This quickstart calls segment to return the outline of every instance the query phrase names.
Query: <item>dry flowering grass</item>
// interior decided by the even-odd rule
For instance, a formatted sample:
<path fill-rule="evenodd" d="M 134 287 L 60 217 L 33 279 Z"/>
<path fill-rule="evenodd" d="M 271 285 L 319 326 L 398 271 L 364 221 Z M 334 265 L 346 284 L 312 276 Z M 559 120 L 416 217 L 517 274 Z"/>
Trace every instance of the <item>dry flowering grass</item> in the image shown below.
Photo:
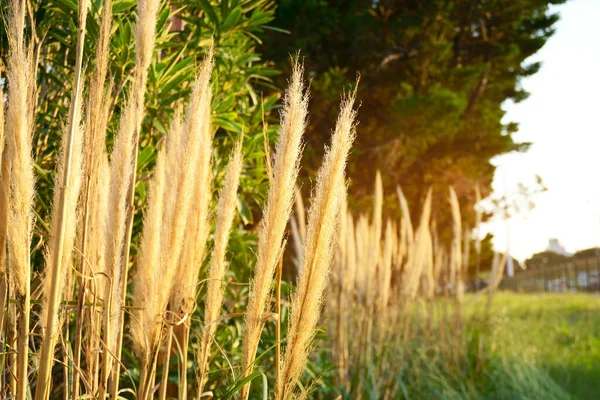
<path fill-rule="evenodd" d="M 448 196 L 453 229 L 453 242 L 445 248 L 437 236 L 431 188 L 424 199 L 421 215 L 414 229 L 406 197 L 398 186 L 399 215 L 396 219 L 384 210 L 384 177 L 376 172 L 372 213 L 353 214 L 345 176 L 346 163 L 356 134 L 356 89 L 343 97 L 337 122 L 315 181 L 307 214 L 297 183 L 309 102 L 302 64 L 296 58 L 281 109 L 280 125 L 272 156 L 268 142 L 264 145 L 270 186 L 257 233 L 257 245 L 250 283 L 234 282 L 228 287 L 229 242 L 237 221 L 238 193 L 245 172 L 244 137 L 240 134 L 228 159 L 223 186 L 217 188 L 212 115 L 214 55 L 211 47 L 198 67 L 185 112 L 175 112 L 152 169 L 144 172 L 147 186 L 139 247 L 131 253 L 138 143 L 146 112 L 144 104 L 148 74 L 153 58 L 159 0 L 138 0 L 133 34 L 135 43 L 135 64 L 111 153 L 105 149 L 114 91 L 108 70 L 113 1 L 105 0 L 100 18 L 95 64 L 87 65 L 92 79 L 85 81 L 83 53 L 86 29 L 78 29 L 72 91 L 64 126 L 55 182 L 55 194 L 43 265 L 30 266 L 35 186 L 32 133 L 36 76 L 32 49 L 23 34 L 27 12 L 24 1 L 10 0 L 8 6 L 7 100 L 0 109 L 0 192 L 0 304 L 5 311 L 0 319 L 0 329 L 7 350 L 0 378 L 2 395 L 23 400 L 33 391 L 37 400 L 52 398 L 60 389 L 64 398 L 99 398 L 135 395 L 139 399 L 176 397 L 182 399 L 215 396 L 249 398 L 255 377 L 276 376 L 262 391 L 278 399 L 307 398 L 310 394 L 301 383 L 324 312 L 334 345 L 331 352 L 338 381 L 351 393 L 359 393 L 366 381 L 350 377 L 352 368 L 368 368 L 384 349 L 375 344 L 414 334 L 410 327 L 411 309 L 425 309 L 424 320 L 435 324 L 434 297 L 451 290 L 459 317 L 463 306 L 465 265 L 468 261 L 468 229 L 462 229 L 459 198 L 451 187 Z M 394 364 L 385 358 L 375 369 L 385 398 L 395 398 L 399 393 L 387 371 Z M 282 276 L 287 260 L 292 258 L 295 287 L 289 300 L 282 297 Z M 237 318 L 240 339 L 229 343 L 215 339 L 225 330 L 221 321 Z M 212 387 L 211 372 L 221 372 L 225 363 L 231 372 L 231 387 Z M 276 342 L 272 349 L 260 350 L 267 324 L 275 324 Z M 248 300 L 242 312 L 226 313 L 231 307 L 229 293 Z M 501 279 L 503 261 L 499 257 L 494 264 L 490 298 Z M 38 301 L 32 315 L 32 283 L 40 279 L 31 269 L 42 270 Z M 88 0 L 79 0 L 78 26 L 86 26 Z M 293 245 L 294 257 L 284 257 L 289 234 Z M 213 203 L 213 185 L 220 195 Z M 180 386 L 172 391 L 174 378 Z M 197 378 L 188 383 L 188 374 Z"/>
<path fill-rule="evenodd" d="M 291 399 L 298 380 L 306 364 L 312 341 L 319 319 L 321 307 L 329 274 L 330 265 L 333 259 L 335 244 L 334 235 L 339 222 L 339 210 L 345 191 L 345 165 L 355 134 L 354 126 L 356 114 L 354 108 L 355 92 L 343 101 L 330 148 L 324 157 L 323 163 L 318 173 L 314 196 L 311 201 L 305 240 L 303 261 L 298 280 L 297 291 L 292 301 L 290 323 L 288 330 L 286 350 L 281 369 L 281 377 L 277 385 L 277 399 Z"/>
<path fill-rule="evenodd" d="M 213 51 L 199 67 L 185 114 L 175 113 L 166 142 L 160 149 L 150 179 L 140 245 L 130 279 L 129 270 L 137 144 L 145 112 L 144 99 L 148 70 L 152 58 L 158 0 L 140 0 L 137 5 L 138 19 L 134 29 L 136 55 L 131 87 L 121 115 L 112 153 L 108 154 L 105 147 L 112 92 L 107 70 L 112 2 L 107 0 L 101 13 L 95 65 L 90 65 L 92 80 L 84 81 L 82 53 L 86 30 L 80 28 L 69 113 L 62 137 L 62 152 L 57 164 L 54 205 L 43 270 L 43 297 L 35 325 L 30 326 L 31 282 L 33 278 L 28 254 L 32 229 L 32 205 L 36 194 L 32 155 L 34 60 L 22 33 L 26 15 L 25 2 L 10 1 L 8 24 L 10 44 L 6 77 L 9 82 L 6 107 L 2 107 L 1 163 L 2 193 L 0 213 L 7 230 L 0 238 L 7 241 L 8 261 L 0 283 L 15 305 L 6 321 L 6 338 L 16 338 L 16 357 L 5 357 L 10 374 L 3 374 L 4 393 L 23 399 L 31 383 L 37 400 L 50 398 L 61 377 L 55 374 L 57 363 L 56 350 L 67 324 L 75 323 L 74 350 L 62 368 L 74 378 L 64 386 L 65 397 L 117 395 L 120 391 L 123 339 L 130 340 L 141 369 L 136 385 L 137 398 L 166 397 L 168 373 L 163 372 L 156 391 L 156 372 L 162 347 L 179 348 L 179 367 L 186 376 L 188 347 L 196 340 L 189 334 L 193 328 L 202 331 L 197 344 L 198 382 L 192 393 L 201 394 L 209 376 L 214 335 L 219 328 L 225 296 L 228 237 L 236 216 L 237 190 L 245 163 L 240 137 L 229 161 L 219 200 L 212 211 L 212 139 L 211 116 Z M 301 262 L 306 272 L 299 281 L 301 289 L 293 307 L 294 322 L 287 333 L 294 336 L 283 360 L 280 397 L 293 390 L 308 356 L 320 308 L 334 248 L 330 245 L 344 188 L 344 167 L 354 134 L 354 94 L 345 100 L 331 146 L 321 169 L 306 228 L 302 213 L 298 229 L 308 240 L 301 245 L 315 253 Z M 241 376 L 247 376 L 255 364 L 257 348 L 268 313 L 275 268 L 281 257 L 293 202 L 309 99 L 304 87 L 302 65 L 296 60 L 281 117 L 281 126 L 273 157 L 271 187 L 259 236 L 256 268 L 246 313 Z M 216 223 L 208 272 L 206 299 L 196 299 L 213 213 Z M 30 334 L 40 335 L 42 345 L 37 364 L 30 363 Z M 204 304 L 204 320 L 197 324 L 191 317 L 193 303 Z M 88 2 L 79 0 L 79 25 L 86 26 Z M 189 386 L 183 376 L 178 396 L 187 399 Z M 67 300 L 77 305 L 73 319 L 65 314 Z M 132 300 L 126 296 L 129 278 L 132 283 Z M 131 313 L 127 327 L 123 322 L 126 308 Z M 248 396 L 248 386 L 240 387 L 242 397 Z M 184 325 L 183 334 L 172 327 Z M 303 207 L 297 191 L 298 206 Z"/>
<path fill-rule="evenodd" d="M 301 150 L 301 140 L 306 125 L 308 98 L 304 88 L 302 67 L 296 60 L 293 70 L 289 88 L 286 92 L 277 144 L 275 150 L 273 166 L 273 173 L 266 206 L 259 233 L 258 243 L 257 258 L 254 277 L 251 283 L 249 299 L 245 317 L 245 329 L 243 345 L 242 368 L 247 377 L 252 371 L 253 365 L 266 317 L 266 307 L 269 299 L 277 262 L 283 250 L 282 243 L 285 231 L 292 208 L 292 201 L 298 172 Z M 241 397 L 247 400 L 249 393 L 250 383 L 243 387 Z"/>

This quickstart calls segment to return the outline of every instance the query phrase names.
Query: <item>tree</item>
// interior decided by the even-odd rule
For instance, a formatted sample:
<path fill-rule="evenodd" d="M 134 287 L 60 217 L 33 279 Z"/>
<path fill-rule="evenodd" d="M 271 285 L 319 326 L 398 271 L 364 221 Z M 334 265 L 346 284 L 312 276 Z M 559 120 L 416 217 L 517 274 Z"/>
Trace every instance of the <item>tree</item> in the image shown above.
<path fill-rule="evenodd" d="M 463 215 L 469 225 L 473 223 L 474 184 L 479 183 L 485 198 L 489 193 L 495 167 L 489 161 L 494 157 L 508 152 L 527 150 L 527 143 L 514 143 L 511 134 L 518 130 L 515 123 L 502 124 L 502 103 L 507 100 L 518 102 L 526 98 L 528 94 L 519 87 L 519 80 L 538 72 L 540 63 L 525 63 L 526 59 L 540 49 L 551 35 L 558 16 L 549 12 L 549 4 L 559 4 L 565 0 L 528 0 L 519 2 L 480 0 L 435 0 L 421 1 L 399 0 L 279 0 L 274 24 L 291 32 L 265 35 L 262 48 L 266 57 L 281 64 L 289 54 L 301 49 L 308 71 L 312 76 L 311 122 L 308 130 L 304 172 L 309 175 L 318 164 L 335 114 L 339 87 L 354 83 L 357 73 L 361 74 L 358 97 L 361 103 L 357 142 L 349 165 L 350 191 L 355 197 L 369 197 L 375 167 L 382 171 L 386 193 L 394 193 L 396 184 L 400 183 L 414 210 L 413 215 L 419 215 L 418 208 L 429 186 L 433 185 L 438 202 L 445 201 L 448 183 L 454 186 L 461 200 Z M 396 213 L 395 202 L 389 201 L 388 213 Z"/>

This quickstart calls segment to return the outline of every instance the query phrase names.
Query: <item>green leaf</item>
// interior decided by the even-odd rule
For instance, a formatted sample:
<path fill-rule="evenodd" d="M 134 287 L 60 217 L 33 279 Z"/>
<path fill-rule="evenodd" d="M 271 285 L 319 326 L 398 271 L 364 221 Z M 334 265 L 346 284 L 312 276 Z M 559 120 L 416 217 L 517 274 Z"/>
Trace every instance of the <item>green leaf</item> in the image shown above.
<path fill-rule="evenodd" d="M 152 158 L 154 154 L 154 146 L 149 145 L 149 146 L 144 147 L 138 154 L 138 161 L 137 159 L 138 170 L 143 170 L 145 166 L 149 163 Z"/>
<path fill-rule="evenodd" d="M 272 26 L 264 26 L 261 28 L 269 30 L 286 34 L 291 34 L 291 31 Z"/>
<path fill-rule="evenodd" d="M 136 192 L 141 202 L 144 202 L 146 198 L 146 185 L 144 181 L 139 181 L 136 187 Z"/>
<path fill-rule="evenodd" d="M 219 19 L 213 8 L 208 1 L 209 0 L 199 0 L 202 8 L 207 14 L 209 18 L 215 25 L 217 28 L 219 25 Z"/>
<path fill-rule="evenodd" d="M 122 13 L 130 10 L 134 8 L 136 4 L 136 1 L 123 0 L 121 1 L 116 1 L 113 3 L 112 10 L 114 15 Z"/>
<path fill-rule="evenodd" d="M 253 222 L 253 219 L 252 214 L 247 204 L 242 198 L 238 197 L 237 205 L 237 209 L 241 217 L 243 222 L 245 225 L 249 224 Z"/>
<path fill-rule="evenodd" d="M 267 379 L 265 374 L 260 371 L 256 371 L 251 374 L 239 382 L 233 387 L 224 395 L 223 400 L 227 400 L 232 398 L 235 394 L 239 392 L 243 386 L 260 376 L 264 377 L 263 378 L 263 399 L 266 400 L 269 398 L 266 395 L 268 391 Z"/>
<path fill-rule="evenodd" d="M 236 7 L 227 17 L 222 26 L 223 31 L 224 30 L 228 30 L 235 25 L 238 21 L 241 15 L 241 9 L 240 7 Z"/>
<path fill-rule="evenodd" d="M 221 116 L 218 116 L 214 118 L 214 124 L 226 130 L 231 132 L 242 133 L 242 129 L 240 126 L 229 119 Z"/>

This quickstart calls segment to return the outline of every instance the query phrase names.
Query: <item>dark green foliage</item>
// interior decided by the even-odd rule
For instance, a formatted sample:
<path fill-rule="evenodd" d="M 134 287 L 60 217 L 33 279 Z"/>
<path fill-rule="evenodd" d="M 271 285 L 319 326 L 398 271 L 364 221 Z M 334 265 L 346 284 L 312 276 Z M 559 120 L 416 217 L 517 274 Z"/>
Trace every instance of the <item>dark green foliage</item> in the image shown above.
<path fill-rule="evenodd" d="M 596 247 L 586 249 L 576 252 L 573 256 L 573 258 L 578 259 L 582 259 L 596 257 L 600 257 L 600 248 Z"/>
<path fill-rule="evenodd" d="M 570 257 L 554 252 L 554 251 L 547 250 L 542 252 L 536 253 L 528 259 L 525 262 L 528 268 L 532 268 L 532 269 L 555 265 L 562 263 L 568 262 L 570 259 Z"/>
<path fill-rule="evenodd" d="M 528 64 L 524 61 L 540 49 L 551 35 L 558 16 L 549 12 L 548 5 L 561 3 L 565 0 L 492 1 L 475 0 L 427 1 L 395 0 L 376 1 L 368 0 L 279 0 L 274 24 L 290 31 L 290 35 L 276 33 L 266 36 L 263 48 L 266 57 L 280 62 L 300 48 L 312 79 L 311 123 L 308 131 L 304 174 L 308 177 L 318 164 L 335 116 L 340 86 L 355 83 L 356 74 L 361 73 L 358 97 L 361 103 L 357 141 L 349 164 L 350 192 L 354 197 L 365 198 L 371 191 L 374 168 L 381 169 L 386 193 L 394 193 L 396 184 L 401 184 L 416 217 L 429 185 L 433 185 L 437 201 L 446 201 L 448 184 L 454 185 L 460 199 L 466 223 L 473 225 L 474 184 L 479 183 L 485 198 L 489 193 L 495 167 L 489 162 L 493 157 L 507 152 L 526 149 L 527 145 L 514 142 L 511 135 L 517 128 L 515 123 L 502 124 L 502 103 L 508 100 L 517 102 L 527 98 L 527 93 L 520 88 L 519 80 L 536 72 L 540 63 Z M 397 211 L 397 203 L 391 195 L 386 208 L 391 215 Z M 450 220 L 447 216 L 438 216 L 437 221 Z"/>

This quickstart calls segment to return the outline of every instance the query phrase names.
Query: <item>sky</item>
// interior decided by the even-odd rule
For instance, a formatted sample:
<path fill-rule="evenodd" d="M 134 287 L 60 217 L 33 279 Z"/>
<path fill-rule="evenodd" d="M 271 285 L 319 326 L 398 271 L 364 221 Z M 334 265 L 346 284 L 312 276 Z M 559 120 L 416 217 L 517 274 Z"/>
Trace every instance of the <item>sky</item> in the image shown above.
<path fill-rule="evenodd" d="M 517 104 L 507 102 L 503 107 L 507 111 L 503 122 L 515 121 L 519 123 L 519 131 L 513 136 L 516 142 L 533 142 L 527 153 L 503 155 L 492 160 L 497 167 L 493 188 L 497 195 L 509 195 L 515 193 L 519 182 L 531 184 L 539 174 L 548 191 L 533 196 L 535 207 L 532 211 L 516 215 L 508 221 L 495 219 L 487 223 L 482 231 L 494 233 L 494 246 L 497 251 L 505 251 L 508 245 L 511 255 L 521 260 L 546 249 L 550 238 L 557 238 L 569 252 L 600 245 L 600 25 L 600 0 L 573 0 L 551 9 L 562 17 L 556 25 L 556 32 L 539 52 L 526 61 L 542 61 L 542 68 L 538 73 L 521 81 L 524 89 L 531 93 L 528 99 Z"/>

